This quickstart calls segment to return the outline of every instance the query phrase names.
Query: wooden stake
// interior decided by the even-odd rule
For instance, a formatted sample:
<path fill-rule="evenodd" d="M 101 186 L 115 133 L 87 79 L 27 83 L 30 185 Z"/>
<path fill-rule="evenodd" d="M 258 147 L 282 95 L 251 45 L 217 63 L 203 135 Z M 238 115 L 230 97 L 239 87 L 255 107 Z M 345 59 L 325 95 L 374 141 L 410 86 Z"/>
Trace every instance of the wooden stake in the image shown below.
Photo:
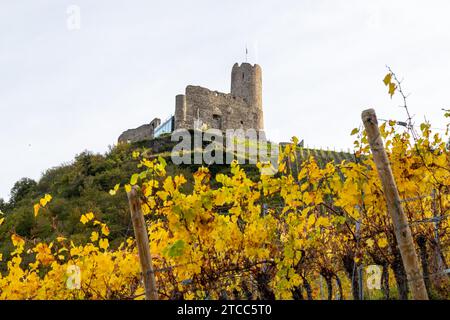
<path fill-rule="evenodd" d="M 158 297 L 156 283 L 150 251 L 149 240 L 147 229 L 141 207 L 141 202 L 136 187 L 133 187 L 127 194 L 130 206 L 131 218 L 133 225 L 139 256 L 141 266 L 141 270 L 143 274 L 145 291 L 146 300 L 158 300 Z"/>
<path fill-rule="evenodd" d="M 400 197 L 398 191 L 387 155 L 383 143 L 379 129 L 376 114 L 373 109 L 369 109 L 362 112 L 362 118 L 367 134 L 368 139 L 373 155 L 374 160 L 382 183 L 388 211 L 392 219 L 396 238 L 412 293 L 414 300 L 428 300 L 428 297 L 423 277 L 420 271 L 419 264 L 413 241 L 409 224 L 400 201 Z"/>

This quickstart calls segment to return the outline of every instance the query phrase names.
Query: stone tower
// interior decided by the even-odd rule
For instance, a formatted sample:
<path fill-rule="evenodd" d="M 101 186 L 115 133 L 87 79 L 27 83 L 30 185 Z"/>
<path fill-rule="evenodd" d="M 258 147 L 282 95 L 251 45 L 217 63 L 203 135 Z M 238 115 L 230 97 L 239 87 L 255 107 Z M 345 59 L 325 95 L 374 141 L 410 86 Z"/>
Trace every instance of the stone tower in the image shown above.
<path fill-rule="evenodd" d="M 197 86 L 187 85 L 184 94 L 177 95 L 175 99 L 175 109 L 174 116 L 167 121 L 161 124 L 160 120 L 156 119 L 149 124 L 144 125 L 138 128 L 125 131 L 119 138 L 120 142 L 125 141 L 134 142 L 151 139 L 163 133 L 167 133 L 177 129 L 187 129 L 210 128 L 218 129 L 223 132 L 229 129 L 235 130 L 244 129 L 264 130 L 262 99 L 262 71 L 260 66 L 247 63 L 234 63 L 231 74 L 231 93 L 224 93 Z"/>
<path fill-rule="evenodd" d="M 186 120 L 187 116 L 186 117 L 187 109 L 186 96 L 182 94 L 178 94 L 180 95 L 176 95 L 175 112 L 174 116 L 175 120 L 175 128 L 186 128 L 187 126 Z"/>
<path fill-rule="evenodd" d="M 194 123 L 199 122 L 206 125 L 207 128 L 215 128 L 224 131 L 228 129 L 247 129 L 264 130 L 263 112 L 262 105 L 262 73 L 261 68 L 258 64 L 253 65 L 246 63 L 239 64 L 235 63 L 232 69 L 231 76 L 231 93 L 223 93 L 216 91 L 212 91 L 206 88 L 190 85 L 186 87 L 185 94 L 176 95 L 174 121 L 175 129 L 183 128 L 190 129 L 194 128 Z"/>
<path fill-rule="evenodd" d="M 262 71 L 260 66 L 256 64 L 253 66 L 248 63 L 242 63 L 239 67 L 239 63 L 235 63 L 232 69 L 231 78 L 231 95 L 243 98 L 249 105 L 256 117 L 254 124 L 254 129 L 264 129 L 262 102 Z"/>

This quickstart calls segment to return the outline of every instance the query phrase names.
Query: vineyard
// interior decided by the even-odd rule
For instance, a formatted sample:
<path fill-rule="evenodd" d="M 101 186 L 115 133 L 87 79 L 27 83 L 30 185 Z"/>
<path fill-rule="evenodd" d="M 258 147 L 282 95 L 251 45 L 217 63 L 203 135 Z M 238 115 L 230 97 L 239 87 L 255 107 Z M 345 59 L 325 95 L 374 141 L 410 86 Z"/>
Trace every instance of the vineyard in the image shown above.
<path fill-rule="evenodd" d="M 114 198 L 125 192 L 137 191 L 146 226 L 158 299 L 363 299 L 362 294 L 368 299 L 411 299 L 407 277 L 390 216 L 387 212 L 386 200 L 364 129 L 354 129 L 351 134 L 355 137 L 353 156 L 342 160 L 321 161 L 299 148 L 297 137 L 280 151 L 278 173 L 274 175 L 249 175 L 241 164 L 232 162 L 229 173 L 211 174 L 211 168 L 203 166 L 193 173 L 191 182 L 182 174 L 167 174 L 167 160 L 136 151 L 131 155 L 139 164 L 125 184 L 111 185 L 108 197 Z M 118 245 L 110 245 L 110 227 L 94 212 L 83 212 L 77 223 L 90 234 L 88 241 L 77 241 L 61 234 L 48 242 L 18 234 L 12 229 L 8 240 L 15 249 L 7 255 L 0 256 L 0 261 L 5 267 L 0 276 L 0 299 L 145 299 L 145 291 L 136 242 L 132 232 Z M 450 299 L 450 278 L 446 272 L 450 259 L 450 156 L 447 144 L 448 130 L 444 135 L 433 132 L 429 123 L 420 124 L 420 130 L 400 128 L 395 120 L 381 123 L 380 130 L 412 235 L 429 298 Z M 39 202 L 29 208 L 35 218 L 51 214 L 52 194 L 43 194 Z M 366 284 L 368 266 L 380 266 L 381 288 L 369 291 Z M 0 225 L 7 222 L 8 216 L 6 211 L 0 218 Z M 262 169 L 266 164 L 259 163 L 257 168 Z"/>

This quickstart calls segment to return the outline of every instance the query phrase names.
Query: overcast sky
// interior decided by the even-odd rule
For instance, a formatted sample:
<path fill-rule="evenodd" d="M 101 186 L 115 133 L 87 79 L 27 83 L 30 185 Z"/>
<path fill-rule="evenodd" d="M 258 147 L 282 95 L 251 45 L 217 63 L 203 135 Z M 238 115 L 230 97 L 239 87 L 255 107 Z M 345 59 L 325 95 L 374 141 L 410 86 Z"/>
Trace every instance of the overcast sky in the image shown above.
<path fill-rule="evenodd" d="M 194 84 L 229 93 L 232 64 L 245 61 L 245 45 L 249 49 L 248 62 L 261 64 L 263 72 L 263 98 L 265 125 L 268 137 L 276 141 L 285 141 L 295 134 L 311 147 L 351 148 L 353 139 L 348 133 L 360 124 L 360 112 L 367 107 L 374 107 L 380 118 L 404 120 L 399 98 L 390 99 L 382 82 L 388 64 L 404 79 L 405 92 L 410 93 L 409 104 L 418 122 L 427 117 L 437 128 L 446 126 L 440 108 L 450 107 L 450 1 L 363 1 L 359 0 L 301 1 L 226 1 L 70 0 L 0 0 L 0 197 L 7 198 L 14 182 L 23 177 L 38 179 L 46 169 L 71 161 L 76 154 L 86 150 L 105 152 L 108 146 L 114 144 L 122 131 L 150 122 L 154 117 L 165 118 L 173 113 L 176 94 L 183 93 L 186 85 Z M 80 29 L 76 28 L 76 12 L 73 8 L 80 10 Z"/>

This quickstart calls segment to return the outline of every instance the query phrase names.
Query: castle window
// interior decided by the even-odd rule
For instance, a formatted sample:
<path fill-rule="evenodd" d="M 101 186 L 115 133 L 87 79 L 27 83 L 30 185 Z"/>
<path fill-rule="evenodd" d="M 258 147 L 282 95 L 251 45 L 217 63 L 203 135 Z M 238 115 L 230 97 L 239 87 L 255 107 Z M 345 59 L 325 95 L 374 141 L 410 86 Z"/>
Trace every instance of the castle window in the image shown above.
<path fill-rule="evenodd" d="M 245 74 L 243 72 L 242 74 L 242 78 L 244 81 L 244 78 Z"/>
<path fill-rule="evenodd" d="M 222 121 L 221 116 L 217 114 L 213 114 L 213 121 L 212 125 L 214 129 L 222 129 Z"/>

